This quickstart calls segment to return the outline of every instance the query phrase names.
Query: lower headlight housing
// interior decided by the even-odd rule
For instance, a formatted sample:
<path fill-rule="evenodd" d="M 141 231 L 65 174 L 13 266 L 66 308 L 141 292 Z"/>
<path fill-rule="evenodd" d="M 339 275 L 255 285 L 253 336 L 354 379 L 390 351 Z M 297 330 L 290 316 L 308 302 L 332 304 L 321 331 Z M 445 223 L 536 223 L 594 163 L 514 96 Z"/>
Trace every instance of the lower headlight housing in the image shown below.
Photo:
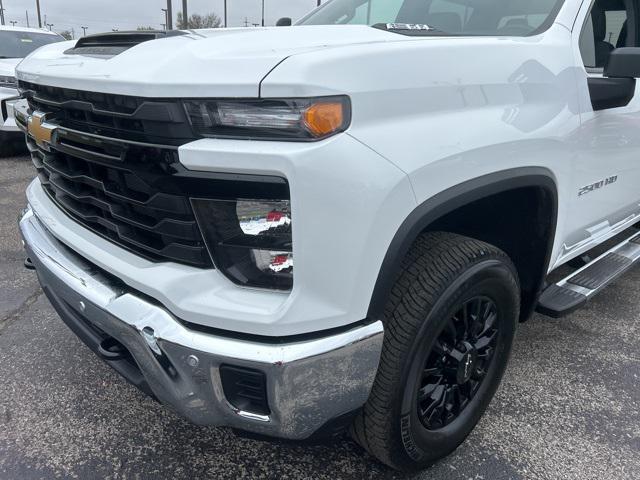
<path fill-rule="evenodd" d="M 227 200 L 192 199 L 192 204 L 198 223 L 216 267 L 236 284 L 244 286 L 282 290 L 291 290 L 293 283 L 293 263 L 291 207 L 289 200 L 251 200 L 247 199 Z"/>

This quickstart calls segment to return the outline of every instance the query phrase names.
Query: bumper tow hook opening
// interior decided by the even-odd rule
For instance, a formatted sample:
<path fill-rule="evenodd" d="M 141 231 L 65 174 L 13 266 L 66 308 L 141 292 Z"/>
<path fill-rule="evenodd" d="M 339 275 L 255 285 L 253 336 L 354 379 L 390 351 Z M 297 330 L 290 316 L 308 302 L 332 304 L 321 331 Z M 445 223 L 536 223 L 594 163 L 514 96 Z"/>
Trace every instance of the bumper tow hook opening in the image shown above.
<path fill-rule="evenodd" d="M 24 267 L 28 270 L 35 270 L 35 266 L 29 257 L 26 257 L 24 261 Z"/>
<path fill-rule="evenodd" d="M 100 354 L 105 360 L 110 361 L 115 361 L 124 359 L 128 356 L 128 352 L 126 348 L 119 342 L 113 337 L 110 337 L 105 339 L 100 343 L 98 348 Z"/>

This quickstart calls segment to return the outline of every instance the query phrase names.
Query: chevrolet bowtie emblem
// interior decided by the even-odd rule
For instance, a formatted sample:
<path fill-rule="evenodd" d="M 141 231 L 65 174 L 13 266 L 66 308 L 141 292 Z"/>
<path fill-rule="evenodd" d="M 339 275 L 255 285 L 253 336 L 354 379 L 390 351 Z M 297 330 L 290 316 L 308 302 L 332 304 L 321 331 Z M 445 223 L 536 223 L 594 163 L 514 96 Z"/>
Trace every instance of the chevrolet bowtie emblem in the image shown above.
<path fill-rule="evenodd" d="M 55 130 L 55 127 L 46 123 L 45 118 L 45 114 L 40 112 L 34 112 L 28 119 L 28 134 L 35 139 L 36 143 L 42 146 L 46 143 L 51 143 L 53 131 Z"/>

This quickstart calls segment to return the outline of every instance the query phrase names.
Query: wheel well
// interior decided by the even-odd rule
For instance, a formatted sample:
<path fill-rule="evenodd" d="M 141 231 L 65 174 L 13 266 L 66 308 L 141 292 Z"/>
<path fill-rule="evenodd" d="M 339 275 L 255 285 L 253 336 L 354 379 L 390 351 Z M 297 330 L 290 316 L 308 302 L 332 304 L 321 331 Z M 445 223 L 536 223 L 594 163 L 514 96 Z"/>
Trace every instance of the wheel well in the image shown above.
<path fill-rule="evenodd" d="M 555 199 L 546 188 L 531 186 L 497 193 L 462 206 L 430 223 L 424 231 L 443 231 L 460 234 L 492 244 L 507 253 L 517 268 L 522 290 L 522 299 L 521 320 L 526 320 L 532 313 L 544 279 L 551 251 L 555 228 Z"/>
<path fill-rule="evenodd" d="M 422 203 L 407 216 L 393 238 L 381 266 L 372 295 L 367 317 L 370 321 L 384 319 L 384 309 L 392 289 L 401 273 L 402 261 L 420 235 L 425 232 L 440 230 L 468 236 L 495 245 L 507 253 L 513 259 L 519 274 L 522 290 L 521 320 L 528 318 L 533 311 L 544 282 L 552 251 L 557 219 L 557 189 L 553 173 L 547 169 L 539 167 L 519 167 L 478 177 L 445 190 Z"/>

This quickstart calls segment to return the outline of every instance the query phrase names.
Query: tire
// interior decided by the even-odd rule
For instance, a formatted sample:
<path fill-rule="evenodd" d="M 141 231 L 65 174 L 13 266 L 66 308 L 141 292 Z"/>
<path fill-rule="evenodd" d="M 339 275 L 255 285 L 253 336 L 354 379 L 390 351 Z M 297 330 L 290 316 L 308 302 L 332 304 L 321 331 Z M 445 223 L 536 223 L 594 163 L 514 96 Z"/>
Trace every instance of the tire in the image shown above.
<path fill-rule="evenodd" d="M 369 400 L 352 425 L 351 434 L 357 442 L 380 461 L 395 469 L 410 472 L 425 468 L 454 451 L 473 430 L 496 392 L 506 368 L 519 315 L 520 291 L 516 269 L 507 255 L 497 248 L 482 242 L 450 233 L 426 233 L 419 238 L 403 261 L 402 272 L 392 290 L 384 311 L 385 335 L 380 364 Z"/>

